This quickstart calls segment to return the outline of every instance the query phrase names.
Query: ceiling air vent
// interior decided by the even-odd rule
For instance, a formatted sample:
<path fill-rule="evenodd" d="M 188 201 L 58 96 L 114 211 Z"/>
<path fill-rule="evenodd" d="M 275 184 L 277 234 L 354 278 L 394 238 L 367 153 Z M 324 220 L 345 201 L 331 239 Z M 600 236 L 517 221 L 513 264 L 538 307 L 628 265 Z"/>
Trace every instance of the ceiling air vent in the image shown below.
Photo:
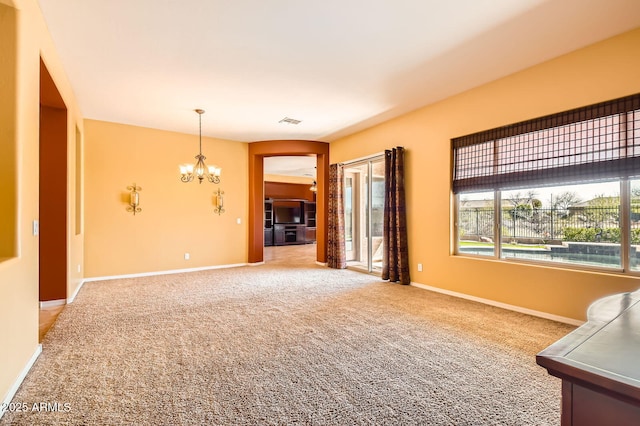
<path fill-rule="evenodd" d="M 300 123 L 301 121 L 302 120 L 297 120 L 289 117 L 285 117 L 278 122 L 280 123 L 284 123 L 296 125 Z"/>

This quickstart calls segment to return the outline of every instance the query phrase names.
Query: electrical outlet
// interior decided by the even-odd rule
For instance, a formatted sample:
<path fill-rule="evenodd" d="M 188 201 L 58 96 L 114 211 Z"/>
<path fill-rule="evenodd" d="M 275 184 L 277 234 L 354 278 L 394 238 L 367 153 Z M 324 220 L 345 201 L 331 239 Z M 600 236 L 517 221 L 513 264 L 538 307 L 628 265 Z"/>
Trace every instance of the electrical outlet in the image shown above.
<path fill-rule="evenodd" d="M 81 271 L 81 266 L 79 263 L 77 266 L 77 272 L 80 273 Z"/>
<path fill-rule="evenodd" d="M 37 220 L 33 220 L 32 225 L 32 232 L 33 236 L 38 236 L 39 232 L 39 221 Z"/>
<path fill-rule="evenodd" d="M 419 263 L 418 262 L 417 267 L 418 272 L 422 272 L 423 271 L 423 267 L 422 263 Z"/>
<path fill-rule="evenodd" d="M 185 260 L 189 260 L 190 258 L 190 253 L 186 253 L 185 252 L 184 257 Z"/>
<path fill-rule="evenodd" d="M 237 220 L 236 220 L 238 225 L 242 224 L 241 223 L 241 218 L 237 218 Z"/>

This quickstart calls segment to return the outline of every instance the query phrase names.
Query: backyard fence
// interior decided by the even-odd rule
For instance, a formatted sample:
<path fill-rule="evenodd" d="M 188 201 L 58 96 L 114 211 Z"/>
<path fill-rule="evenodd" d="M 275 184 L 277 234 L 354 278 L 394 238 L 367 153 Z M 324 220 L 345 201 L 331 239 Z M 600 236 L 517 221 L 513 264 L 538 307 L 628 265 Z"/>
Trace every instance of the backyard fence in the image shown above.
<path fill-rule="evenodd" d="M 501 238 L 517 242 L 576 241 L 620 243 L 620 207 L 587 207 L 570 209 L 548 208 L 533 208 L 529 206 L 520 206 L 516 208 L 502 209 L 501 216 Z M 461 240 L 473 240 L 494 239 L 494 210 L 490 208 L 463 208 L 459 209 L 458 220 L 458 232 Z M 632 211 L 632 228 L 631 237 L 633 245 L 640 243 L 640 213 Z"/>

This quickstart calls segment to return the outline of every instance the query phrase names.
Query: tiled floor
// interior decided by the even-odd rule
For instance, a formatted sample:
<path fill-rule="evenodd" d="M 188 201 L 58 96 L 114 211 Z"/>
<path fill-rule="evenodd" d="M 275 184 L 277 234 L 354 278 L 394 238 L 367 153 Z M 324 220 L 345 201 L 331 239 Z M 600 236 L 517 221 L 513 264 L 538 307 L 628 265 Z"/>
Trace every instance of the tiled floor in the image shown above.
<path fill-rule="evenodd" d="M 45 308 L 41 308 L 39 315 L 39 342 L 41 342 L 48 331 L 54 324 L 56 319 L 60 312 L 64 309 L 64 305 L 60 305 L 52 307 Z"/>
<path fill-rule="evenodd" d="M 264 259 L 265 263 L 299 264 L 303 263 L 315 263 L 316 260 L 317 244 L 304 244 L 300 245 L 289 245 L 264 247 Z"/>

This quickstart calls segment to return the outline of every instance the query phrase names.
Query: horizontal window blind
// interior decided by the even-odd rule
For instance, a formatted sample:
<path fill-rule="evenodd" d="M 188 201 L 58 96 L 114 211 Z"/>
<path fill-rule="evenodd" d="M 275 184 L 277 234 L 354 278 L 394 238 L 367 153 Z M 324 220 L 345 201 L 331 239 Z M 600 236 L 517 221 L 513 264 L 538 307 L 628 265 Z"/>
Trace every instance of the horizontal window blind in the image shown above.
<path fill-rule="evenodd" d="M 456 193 L 462 192 L 507 189 L 584 182 L 640 175 L 640 94 L 514 124 L 453 139 L 452 144 L 454 158 L 453 189 Z"/>

